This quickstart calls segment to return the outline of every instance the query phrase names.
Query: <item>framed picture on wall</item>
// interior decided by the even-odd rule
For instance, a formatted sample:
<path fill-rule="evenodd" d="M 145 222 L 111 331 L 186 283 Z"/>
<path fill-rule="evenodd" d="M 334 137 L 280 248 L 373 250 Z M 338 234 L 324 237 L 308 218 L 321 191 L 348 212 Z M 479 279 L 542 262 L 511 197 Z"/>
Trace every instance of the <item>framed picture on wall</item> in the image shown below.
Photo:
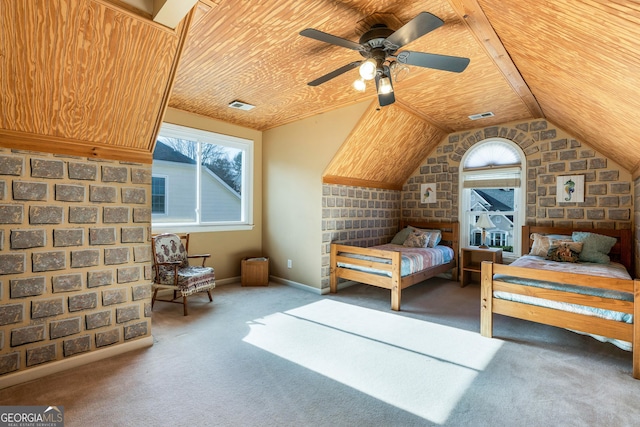
<path fill-rule="evenodd" d="M 565 203 L 574 202 L 579 203 L 584 202 L 584 175 L 566 175 L 557 177 L 557 203 Z"/>
<path fill-rule="evenodd" d="M 421 185 L 420 189 L 421 199 L 421 204 L 435 203 L 437 202 L 436 195 L 436 183 L 426 183 Z"/>

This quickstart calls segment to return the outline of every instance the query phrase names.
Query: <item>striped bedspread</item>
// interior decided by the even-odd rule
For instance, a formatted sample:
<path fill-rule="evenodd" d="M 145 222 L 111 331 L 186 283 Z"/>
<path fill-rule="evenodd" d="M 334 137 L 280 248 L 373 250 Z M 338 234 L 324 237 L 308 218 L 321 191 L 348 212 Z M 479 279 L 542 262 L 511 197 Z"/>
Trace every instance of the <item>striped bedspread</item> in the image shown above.
<path fill-rule="evenodd" d="M 565 263 L 550 261 L 538 256 L 525 255 L 510 265 L 514 266 L 547 270 L 621 279 L 631 279 L 624 266 L 617 263 L 602 264 L 586 263 Z M 582 314 L 628 323 L 633 323 L 633 318 L 631 314 L 563 302 L 552 301 L 534 297 L 495 291 L 493 296 L 496 298 L 535 305 L 570 312 Z M 633 301 L 633 294 L 625 292 L 567 284 L 547 282 L 502 275 L 495 275 L 494 278 L 506 282 L 554 290 L 569 291 L 581 294 L 628 301 Z M 588 334 L 601 341 L 610 342 L 624 350 L 632 350 L 629 342 L 611 339 L 600 336 Z"/>
<path fill-rule="evenodd" d="M 440 245 L 433 248 L 413 248 L 400 245 L 390 244 L 386 244 L 373 247 L 372 248 L 389 251 L 402 252 L 401 269 L 401 276 L 403 277 L 428 268 L 448 263 L 453 259 L 453 249 L 447 246 Z M 385 271 L 339 262 L 338 267 L 348 268 L 378 274 L 385 275 L 390 277 L 391 273 Z M 355 254 L 341 253 L 341 255 L 348 257 L 390 264 L 390 260 L 370 256 Z"/>

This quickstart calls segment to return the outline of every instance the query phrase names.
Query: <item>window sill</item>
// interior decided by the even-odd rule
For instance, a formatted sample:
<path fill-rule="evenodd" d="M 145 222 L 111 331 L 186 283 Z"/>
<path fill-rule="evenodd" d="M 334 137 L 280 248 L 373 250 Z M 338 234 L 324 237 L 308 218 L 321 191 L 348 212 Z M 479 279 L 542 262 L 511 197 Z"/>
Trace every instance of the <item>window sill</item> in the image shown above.
<path fill-rule="evenodd" d="M 237 224 L 235 225 L 162 225 L 152 225 L 152 234 L 169 233 L 189 233 L 212 232 L 242 231 L 250 231 L 254 229 L 254 224 Z"/>

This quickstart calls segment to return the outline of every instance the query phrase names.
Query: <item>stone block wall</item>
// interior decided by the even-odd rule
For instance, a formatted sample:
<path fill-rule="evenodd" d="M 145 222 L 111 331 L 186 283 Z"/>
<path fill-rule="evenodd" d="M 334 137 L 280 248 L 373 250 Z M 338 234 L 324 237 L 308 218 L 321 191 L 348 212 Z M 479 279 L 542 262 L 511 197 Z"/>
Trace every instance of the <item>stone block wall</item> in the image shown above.
<path fill-rule="evenodd" d="M 151 165 L 134 164 L 11 150 L 0 148 L 0 375 L 26 369 L 150 335 L 151 331 L 151 262 L 150 239 L 151 211 L 150 207 Z"/>
<path fill-rule="evenodd" d="M 330 244 L 334 242 L 356 246 L 366 247 L 388 243 L 398 231 L 400 216 L 400 192 L 398 191 L 327 184 L 323 184 L 322 207 L 322 288 L 329 288 L 329 276 Z"/>
<path fill-rule="evenodd" d="M 634 192 L 635 196 L 634 213 L 634 247 L 636 256 L 635 257 L 635 271 L 640 273 L 640 259 L 637 254 L 640 254 L 640 178 L 636 178 L 634 182 Z"/>
<path fill-rule="evenodd" d="M 459 181 L 460 163 L 465 152 L 475 144 L 488 138 L 498 137 L 511 140 L 519 145 L 526 155 L 527 170 L 526 207 L 526 223 L 532 225 L 544 225 L 566 227 L 631 228 L 633 201 L 633 187 L 631 175 L 606 157 L 545 120 L 533 120 L 488 127 L 470 131 L 450 134 L 422 164 L 402 188 L 402 218 L 406 220 L 434 219 L 443 220 L 457 220 L 459 205 Z M 585 199 L 583 203 L 556 202 L 556 178 L 563 175 L 585 175 Z M 420 205 L 420 183 L 437 182 L 437 204 Z"/>

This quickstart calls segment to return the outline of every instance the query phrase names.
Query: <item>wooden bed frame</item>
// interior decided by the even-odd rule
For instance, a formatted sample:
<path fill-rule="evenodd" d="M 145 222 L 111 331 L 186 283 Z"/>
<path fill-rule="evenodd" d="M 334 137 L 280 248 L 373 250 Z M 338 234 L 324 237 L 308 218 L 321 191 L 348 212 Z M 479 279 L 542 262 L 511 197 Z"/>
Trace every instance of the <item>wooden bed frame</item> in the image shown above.
<path fill-rule="evenodd" d="M 499 314 L 530 321 L 631 342 L 633 366 L 632 373 L 634 378 L 640 379 L 640 291 L 640 280 L 624 280 L 573 273 L 562 273 L 497 264 L 485 260 L 481 268 L 481 334 L 486 337 L 493 337 L 493 314 Z M 532 242 L 530 238 L 531 233 L 571 235 L 572 231 L 587 231 L 615 237 L 619 240 L 610 253 L 612 260 L 622 263 L 633 277 L 632 235 L 630 230 L 588 229 L 572 229 L 552 227 L 524 226 L 522 230 L 522 254 L 529 253 Z M 494 298 L 493 291 L 501 291 L 558 301 L 613 310 L 633 314 L 635 323 L 630 324 L 579 314 Z M 497 273 L 511 276 L 629 292 L 634 295 L 634 302 L 622 301 L 573 293 L 512 284 L 492 279 Z"/>
<path fill-rule="evenodd" d="M 457 264 L 459 240 L 459 226 L 457 222 L 452 223 L 432 222 L 414 222 L 408 223 L 400 222 L 400 231 L 408 225 L 423 229 L 440 229 L 442 234 L 442 244 L 452 247 L 454 254 L 451 262 L 424 270 L 401 278 L 401 252 L 388 251 L 371 248 L 364 248 L 332 243 L 330 259 L 330 293 L 337 293 L 339 279 L 344 279 L 380 287 L 391 290 L 391 308 L 396 311 L 400 310 L 401 298 L 401 290 L 435 276 L 453 269 L 453 280 L 457 280 Z M 339 267 L 337 262 L 344 262 L 391 272 L 391 277 Z M 391 264 L 356 259 L 342 256 L 345 253 L 373 256 L 389 260 Z"/>

